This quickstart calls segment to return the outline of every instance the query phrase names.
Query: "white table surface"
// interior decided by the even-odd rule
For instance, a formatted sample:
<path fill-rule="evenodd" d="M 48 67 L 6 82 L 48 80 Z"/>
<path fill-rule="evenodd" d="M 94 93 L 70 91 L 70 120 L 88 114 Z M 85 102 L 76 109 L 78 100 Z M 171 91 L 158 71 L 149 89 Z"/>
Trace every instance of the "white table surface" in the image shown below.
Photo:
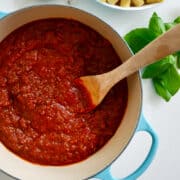
<path fill-rule="evenodd" d="M 159 140 L 159 145 L 157 153 L 151 165 L 139 179 L 140 180 L 176 180 L 180 179 L 180 139 L 179 141 L 180 133 L 180 118 L 178 110 L 180 107 L 180 92 L 175 95 L 170 102 L 166 103 L 156 95 L 153 88 L 150 80 L 143 80 L 143 113 L 158 134 Z M 120 11 L 108 9 L 107 7 L 103 7 L 93 0 L 73 0 L 72 6 L 80 8 L 92 13 L 101 18 L 114 27 L 122 36 L 131 29 L 138 27 L 147 26 L 149 18 L 155 10 L 162 19 L 167 22 L 171 21 L 178 16 L 180 16 L 180 0 L 167 0 L 161 5 L 155 8 L 142 11 L 130 12 Z M 151 143 L 151 138 L 145 132 L 136 134 L 124 153 L 112 164 L 112 174 L 117 177 L 122 177 L 133 171 L 143 160 L 147 153 Z M 65 0 L 0 0 L 0 11 L 9 12 L 13 11 L 17 9 L 35 4 L 51 3 L 62 4 L 67 4 Z M 11 180 L 13 179 L 0 172 L 0 180 Z M 1 164 L 6 162 L 0 162 Z"/>

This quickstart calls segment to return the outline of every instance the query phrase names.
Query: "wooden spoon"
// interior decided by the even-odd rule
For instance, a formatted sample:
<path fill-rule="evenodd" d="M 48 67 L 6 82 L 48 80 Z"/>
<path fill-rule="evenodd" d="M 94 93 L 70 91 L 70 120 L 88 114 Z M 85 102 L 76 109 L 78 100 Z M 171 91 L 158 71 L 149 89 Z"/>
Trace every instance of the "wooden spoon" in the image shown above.
<path fill-rule="evenodd" d="M 75 79 L 81 89 L 84 90 L 81 92 L 85 93 L 88 100 L 88 105 L 91 105 L 90 109 L 96 108 L 95 107 L 99 104 L 100 104 L 103 99 L 111 88 L 117 83 L 124 78 L 139 70 L 139 69 L 144 67 L 157 61 L 164 57 L 173 53 L 180 50 L 180 25 L 176 25 L 176 26 L 165 33 L 150 43 L 146 46 L 140 51 L 133 56 L 131 57 L 121 65 L 109 72 L 98 75 L 94 75 L 81 77 L 79 79 Z"/>

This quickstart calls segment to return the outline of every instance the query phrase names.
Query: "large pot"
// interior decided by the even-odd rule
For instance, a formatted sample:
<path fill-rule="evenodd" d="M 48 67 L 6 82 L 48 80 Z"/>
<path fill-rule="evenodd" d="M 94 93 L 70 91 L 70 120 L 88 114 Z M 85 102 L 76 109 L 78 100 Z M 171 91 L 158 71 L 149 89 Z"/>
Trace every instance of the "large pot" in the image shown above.
<path fill-rule="evenodd" d="M 108 142 L 105 146 L 85 160 L 81 162 L 70 165 L 57 167 L 51 166 L 44 166 L 33 164 L 23 160 L 7 150 L 1 143 L 0 146 L 0 169 L 10 175 L 19 179 L 28 180 L 37 179 L 50 180 L 70 180 L 68 179 L 79 180 L 95 176 L 96 177 L 109 180 L 114 179 L 111 175 L 110 170 L 110 165 L 123 151 L 129 143 L 135 132 L 142 130 L 150 133 L 152 137 L 152 146 L 146 159 L 142 165 L 127 178 L 135 179 L 142 174 L 151 162 L 156 151 L 157 145 L 157 138 L 155 134 L 144 119 L 142 115 L 142 93 L 141 82 L 138 72 L 127 78 L 129 91 L 128 96 L 128 105 L 122 121 L 115 134 Z M 118 34 L 111 27 L 101 20 L 92 15 L 77 9 L 70 7 L 54 5 L 45 5 L 41 6 L 35 6 L 17 11 L 6 16 L 0 20 L 0 42 L 11 32 L 26 23 L 36 20 L 46 18 L 57 18 L 59 17 L 75 19 L 89 26 L 94 29 L 110 41 L 122 61 L 124 61 L 132 55 L 127 45 Z"/>

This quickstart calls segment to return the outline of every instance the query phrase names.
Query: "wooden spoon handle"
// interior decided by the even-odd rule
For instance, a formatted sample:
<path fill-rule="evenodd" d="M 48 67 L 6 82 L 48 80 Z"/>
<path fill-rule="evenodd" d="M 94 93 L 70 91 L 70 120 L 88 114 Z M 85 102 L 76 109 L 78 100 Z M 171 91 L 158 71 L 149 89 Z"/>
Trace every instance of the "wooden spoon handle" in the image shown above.
<path fill-rule="evenodd" d="M 140 51 L 130 58 L 124 63 L 113 70 L 111 72 L 107 73 L 108 79 L 110 78 L 111 79 L 111 83 L 112 87 L 114 85 L 122 79 L 144 67 L 157 61 L 164 57 L 173 53 L 179 50 L 180 50 L 180 24 L 179 24 L 162 35 L 150 43 L 146 46 Z"/>

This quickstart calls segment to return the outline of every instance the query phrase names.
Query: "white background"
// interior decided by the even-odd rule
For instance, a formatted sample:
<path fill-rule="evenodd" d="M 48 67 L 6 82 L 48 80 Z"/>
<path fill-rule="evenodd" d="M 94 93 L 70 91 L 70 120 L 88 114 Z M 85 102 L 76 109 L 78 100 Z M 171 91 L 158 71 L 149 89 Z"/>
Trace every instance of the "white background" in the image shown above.
<path fill-rule="evenodd" d="M 150 80 L 143 80 L 143 112 L 146 118 L 157 133 L 159 138 L 159 145 L 158 150 L 153 162 L 144 174 L 138 180 L 176 180 L 180 179 L 180 140 L 180 120 L 179 116 L 180 108 L 180 92 L 173 97 L 171 101 L 167 103 L 157 96 L 155 93 Z M 117 30 L 122 36 L 130 30 L 138 27 L 147 26 L 149 19 L 154 11 L 166 22 L 174 20 L 178 16 L 180 16 L 180 0 L 167 0 L 161 5 L 151 9 L 140 11 L 132 12 L 113 10 L 102 6 L 93 0 L 74 0 L 72 5 L 90 12 L 103 19 Z M 124 152 L 112 166 L 112 174 L 117 177 L 122 177 L 133 171 L 143 160 L 148 150 L 151 143 L 151 138 L 145 133 L 139 133 L 134 136 L 132 141 Z M 20 8 L 34 4 L 47 3 L 68 4 L 63 0 L 18 0 L 0 0 L 0 11 L 10 12 Z M 13 179 L 0 172 L 0 180 L 11 180 Z"/>

